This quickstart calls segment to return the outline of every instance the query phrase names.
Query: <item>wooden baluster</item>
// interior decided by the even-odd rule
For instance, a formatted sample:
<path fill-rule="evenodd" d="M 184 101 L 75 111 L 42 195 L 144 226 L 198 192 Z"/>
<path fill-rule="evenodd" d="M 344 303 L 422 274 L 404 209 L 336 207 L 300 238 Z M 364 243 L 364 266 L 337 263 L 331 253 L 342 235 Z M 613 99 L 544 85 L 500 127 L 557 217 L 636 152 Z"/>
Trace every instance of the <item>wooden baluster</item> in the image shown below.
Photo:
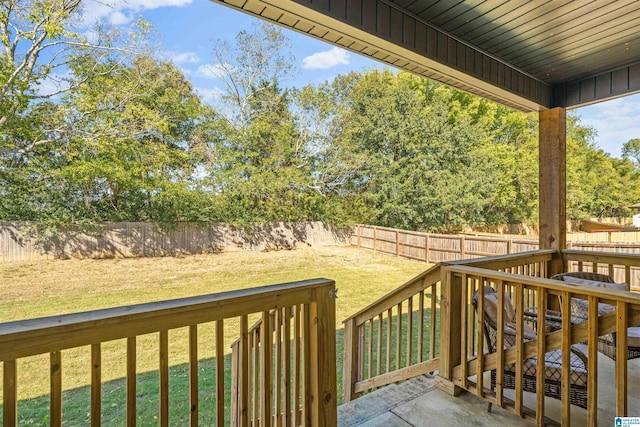
<path fill-rule="evenodd" d="M 301 425 L 301 413 L 300 409 L 301 393 L 301 343 L 300 339 L 301 333 L 301 307 L 297 304 L 294 308 L 294 372 L 293 376 L 294 380 L 293 396 L 294 408 L 294 425 L 297 426 Z"/>
<path fill-rule="evenodd" d="M 431 287 L 430 315 L 430 340 L 429 359 L 435 358 L 436 346 L 436 323 L 437 319 L 436 312 L 437 289 L 440 288 L 441 290 L 441 286 L 435 285 Z"/>
<path fill-rule="evenodd" d="M 135 426 L 137 417 L 136 414 L 136 375 L 137 377 L 136 362 L 137 358 L 136 351 L 136 337 L 129 337 L 127 340 L 127 356 L 126 379 L 126 397 L 127 401 L 126 405 L 126 417 L 128 426 Z"/>
<path fill-rule="evenodd" d="M 198 427 L 199 400 L 198 395 L 199 390 L 198 383 L 198 347 L 197 343 L 198 339 L 197 329 L 197 325 L 191 325 L 189 328 L 189 378 L 190 400 L 190 425 L 193 427 Z"/>
<path fill-rule="evenodd" d="M 240 342 L 239 371 L 240 373 L 238 382 L 239 386 L 238 404 L 239 408 L 239 419 L 241 427 L 248 427 L 249 423 L 249 383 L 250 379 L 249 370 L 250 361 L 248 327 L 248 319 L 247 315 L 240 316 Z M 224 394 L 218 394 L 216 398 L 224 400 Z"/>
<path fill-rule="evenodd" d="M 287 427 L 291 427 L 291 400 L 292 396 L 291 391 L 291 381 L 295 381 L 295 377 L 292 377 L 291 360 L 291 307 L 284 307 L 284 329 L 283 333 L 284 337 L 282 345 L 282 349 L 284 361 L 284 382 L 283 386 L 284 404 L 284 416 L 283 425 Z"/>
<path fill-rule="evenodd" d="M 261 403 L 260 420 L 260 426 L 271 426 L 272 408 L 272 356 L 273 336 L 271 328 L 271 317 L 269 311 L 264 311 L 262 317 L 261 334 L 260 338 L 261 342 L 261 352 L 260 365 L 261 376 L 260 399 Z"/>
<path fill-rule="evenodd" d="M 546 320 L 547 298 L 547 293 L 545 288 L 541 287 L 537 289 L 537 298 L 538 304 L 536 305 L 537 309 L 537 355 L 538 367 L 544 366 L 543 361 L 545 360 L 546 348 Z M 544 391 L 545 379 L 545 369 L 536 369 L 536 419 L 538 425 L 544 425 L 545 413 Z"/>
<path fill-rule="evenodd" d="M 160 381 L 159 385 L 160 397 L 160 401 L 159 422 L 161 427 L 169 427 L 169 393 L 168 378 L 169 374 L 168 369 L 169 364 L 168 343 L 168 330 L 162 330 L 159 334 L 159 373 Z"/>
<path fill-rule="evenodd" d="M 517 415 L 522 416 L 523 410 L 523 374 L 524 370 L 523 349 L 524 340 L 523 301 L 523 288 L 521 284 L 516 284 L 515 289 L 516 330 L 516 341 L 515 345 L 516 349 L 516 364 L 515 401 L 515 409 Z M 564 366 L 569 366 L 568 364 Z"/>
<path fill-rule="evenodd" d="M 302 403 L 302 420 L 305 425 L 313 425 L 312 416 L 313 416 L 312 411 L 309 411 L 309 403 L 313 397 L 311 375 L 311 356 L 313 358 L 311 344 L 311 330 L 313 319 L 310 310 L 310 304 L 304 304 L 302 312 L 302 343 L 303 347 L 302 356 Z"/>
<path fill-rule="evenodd" d="M 376 374 L 381 376 L 382 364 L 382 328 L 383 318 L 382 314 L 378 314 L 377 343 Z"/>
<path fill-rule="evenodd" d="M 224 380 L 225 380 L 224 357 L 224 320 L 216 320 L 215 345 L 216 371 L 216 426 L 225 426 L 225 409 L 224 405 L 225 387 Z M 237 407 L 237 392 L 232 386 L 232 392 L 236 397 L 236 409 Z M 238 347 L 240 352 L 242 348 L 241 343 Z M 239 360 L 240 356 L 238 353 L 237 357 Z M 237 359 L 235 363 L 239 363 Z"/>
<path fill-rule="evenodd" d="M 571 294 L 567 291 L 563 291 L 562 294 L 562 343 L 562 367 L 570 367 L 571 355 L 570 351 L 571 345 L 571 323 L 570 308 Z M 570 425 L 570 381 L 571 369 L 562 369 L 561 378 L 562 383 L 561 390 L 562 397 L 561 402 L 561 419 L 562 425 Z"/>
<path fill-rule="evenodd" d="M 252 346 L 252 358 L 250 362 L 250 367 L 252 367 L 252 374 L 253 378 L 251 382 L 251 386 L 253 393 L 253 403 L 252 405 L 253 423 L 255 427 L 260 421 L 260 404 L 261 390 L 259 386 L 260 384 L 260 374 L 262 366 L 260 364 L 260 358 L 262 342 L 261 341 L 260 332 L 264 327 L 264 323 L 256 330 L 254 329 L 251 333 L 253 345 Z"/>
<path fill-rule="evenodd" d="M 497 331 L 502 331 L 497 334 L 496 343 L 496 351 L 497 355 L 496 368 L 496 404 L 499 406 L 503 406 L 503 396 L 504 369 L 505 365 L 504 360 L 504 337 L 503 333 L 504 329 L 504 310 L 498 308 L 497 317 Z M 497 283 L 497 291 L 498 295 L 497 304 L 498 307 L 504 307 L 505 301 L 505 283 L 500 279 Z M 479 322 L 478 324 L 481 329 L 478 336 L 482 335 L 484 341 L 484 322 Z M 477 348 L 479 353 L 484 353 L 484 345 L 479 342 Z"/>
<path fill-rule="evenodd" d="M 587 425 L 597 425 L 598 407 L 597 403 L 598 387 L 598 331 L 599 327 L 598 312 L 598 298 L 594 296 L 589 296 L 588 301 L 588 364 L 587 369 L 588 373 L 587 394 Z"/>
<path fill-rule="evenodd" d="M 461 340 L 460 344 L 461 348 L 461 362 L 462 372 L 461 376 L 462 386 L 465 390 L 469 390 L 468 381 L 468 362 L 467 364 L 468 356 L 468 334 L 469 328 L 467 316 L 468 280 L 466 274 L 462 274 L 462 284 L 463 288 L 461 294 L 461 305 L 462 309 L 460 310 Z M 481 374 L 477 376 L 480 378 Z"/>
<path fill-rule="evenodd" d="M 425 321 L 424 316 L 424 307 L 425 291 L 421 290 L 418 297 L 419 299 L 419 306 L 418 310 L 419 314 L 418 333 L 418 364 L 424 360 L 424 325 Z"/>
<path fill-rule="evenodd" d="M 53 427 L 60 427 L 62 424 L 62 368 L 61 351 L 55 351 L 50 353 L 50 425 Z"/>
<path fill-rule="evenodd" d="M 391 364 L 392 342 L 392 309 L 387 309 L 387 343 L 386 348 L 387 346 L 386 357 L 386 372 L 391 372 Z"/>
<path fill-rule="evenodd" d="M 367 378 L 371 378 L 374 376 L 373 373 L 373 318 L 365 323 L 365 325 L 368 325 L 368 332 L 367 353 Z M 367 326 L 364 327 L 367 328 Z"/>
<path fill-rule="evenodd" d="M 91 426 L 101 426 L 101 343 L 91 344 Z"/>
<path fill-rule="evenodd" d="M 275 410 L 273 416 L 274 418 L 273 425 L 277 425 L 280 415 L 281 417 L 282 405 L 281 406 L 282 398 L 282 346 L 282 309 L 280 307 L 274 311 L 274 327 L 276 336 L 275 341 L 273 346 L 275 363 L 275 374 L 274 378 L 275 384 L 275 393 L 273 397 L 275 400 Z"/>
<path fill-rule="evenodd" d="M 627 399 L 628 389 L 627 377 L 628 379 L 627 351 L 628 307 L 627 303 L 618 300 L 616 312 L 617 313 L 616 332 L 616 364 L 615 368 L 616 382 L 616 416 L 625 417 L 628 415 L 628 403 Z"/>
<path fill-rule="evenodd" d="M 402 340 L 402 303 L 397 304 L 397 312 L 396 335 L 396 364 L 395 369 L 401 369 L 401 362 Z"/>
<path fill-rule="evenodd" d="M 407 305 L 407 340 L 406 347 L 407 351 L 406 358 L 406 367 L 411 366 L 412 355 L 413 345 L 413 296 L 408 298 Z"/>
<path fill-rule="evenodd" d="M 8 427 L 12 427 L 17 426 L 17 365 L 16 360 L 8 360 L 3 362 L 3 426 Z"/>
<path fill-rule="evenodd" d="M 476 367 L 477 376 L 476 380 L 477 386 L 476 394 L 482 397 L 484 394 L 483 388 L 484 386 L 483 382 L 484 346 L 484 289 L 484 280 L 481 276 L 477 279 L 478 289 L 477 327 L 477 344 Z M 461 312 L 467 312 L 467 303 L 466 299 L 467 291 L 464 287 L 461 294 L 462 299 L 461 304 Z M 466 369 L 467 364 L 466 353 L 461 354 L 461 362 Z M 463 275 L 462 282 L 465 287 L 467 286 L 467 279 L 466 275 Z M 468 327 L 463 323 L 460 324 L 462 328 Z M 466 337 L 466 332 L 461 335 Z M 498 339 L 500 339 L 500 335 L 498 333 Z"/>

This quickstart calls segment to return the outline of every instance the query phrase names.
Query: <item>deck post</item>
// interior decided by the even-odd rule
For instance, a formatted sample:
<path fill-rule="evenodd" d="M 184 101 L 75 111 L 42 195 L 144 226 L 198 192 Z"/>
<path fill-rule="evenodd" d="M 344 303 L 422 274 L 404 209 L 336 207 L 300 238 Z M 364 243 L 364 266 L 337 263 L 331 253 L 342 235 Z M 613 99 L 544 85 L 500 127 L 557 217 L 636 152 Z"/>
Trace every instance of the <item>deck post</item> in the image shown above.
<path fill-rule="evenodd" d="M 462 309 L 461 305 L 462 291 L 462 281 L 461 277 L 454 275 L 443 266 L 441 280 L 442 288 L 441 309 L 440 313 L 441 317 L 440 336 L 440 370 L 439 374 L 441 378 L 435 383 L 439 388 L 448 393 L 453 395 L 458 394 L 459 387 L 454 384 L 453 369 L 461 363 L 461 319 L 459 314 Z"/>
<path fill-rule="evenodd" d="M 336 341 L 336 328 L 335 303 L 336 293 L 335 286 L 330 288 L 326 287 L 315 290 L 315 301 L 309 305 L 310 309 L 310 352 L 304 356 L 308 358 L 308 362 L 312 368 L 310 374 L 311 404 L 311 426 L 337 426 Z"/>
<path fill-rule="evenodd" d="M 343 364 L 344 368 L 343 377 L 343 404 L 356 398 L 355 387 L 358 377 L 358 355 L 360 351 L 358 344 L 359 344 L 358 327 L 357 327 L 355 318 L 351 318 L 345 321 L 344 336 L 344 360 Z"/>
<path fill-rule="evenodd" d="M 550 263 L 548 271 L 549 276 L 563 272 L 564 268 L 561 251 L 566 248 L 566 110 L 562 108 L 554 108 L 540 111 L 539 116 L 539 243 L 540 249 L 553 249 L 557 251 Z"/>

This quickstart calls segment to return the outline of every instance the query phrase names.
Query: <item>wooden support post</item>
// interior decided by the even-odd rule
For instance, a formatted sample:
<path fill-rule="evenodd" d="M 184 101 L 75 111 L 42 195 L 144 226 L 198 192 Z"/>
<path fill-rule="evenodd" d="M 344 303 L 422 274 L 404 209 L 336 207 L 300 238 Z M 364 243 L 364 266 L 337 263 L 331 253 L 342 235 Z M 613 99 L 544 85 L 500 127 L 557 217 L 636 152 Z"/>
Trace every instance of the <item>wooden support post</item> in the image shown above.
<path fill-rule="evenodd" d="M 462 279 L 451 274 L 446 267 L 441 269 L 442 273 L 441 281 L 442 285 L 441 312 L 440 343 L 440 375 L 445 381 L 435 382 L 438 387 L 451 394 L 457 394 L 456 386 L 442 387 L 438 384 L 452 383 L 454 381 L 453 374 L 453 368 L 461 363 L 461 323 L 460 314 L 461 308 Z"/>
<path fill-rule="evenodd" d="M 315 291 L 316 295 L 316 301 L 310 304 L 311 318 L 310 333 L 310 354 L 304 354 L 312 367 L 310 380 L 311 398 L 311 426 L 337 426 L 337 384 L 336 371 L 335 298 L 335 289 L 323 288 Z"/>
<path fill-rule="evenodd" d="M 360 351 L 359 347 L 358 328 L 355 319 L 353 318 L 345 321 L 344 336 L 344 356 L 343 391 L 343 403 L 349 402 L 355 398 L 355 386 L 358 376 L 358 355 Z M 381 331 L 381 323 L 379 328 Z"/>
<path fill-rule="evenodd" d="M 566 248 L 566 110 L 562 108 L 554 108 L 539 112 L 539 241 L 540 249 L 553 249 L 558 251 L 551 262 L 548 271 L 549 276 L 565 271 L 560 251 Z"/>

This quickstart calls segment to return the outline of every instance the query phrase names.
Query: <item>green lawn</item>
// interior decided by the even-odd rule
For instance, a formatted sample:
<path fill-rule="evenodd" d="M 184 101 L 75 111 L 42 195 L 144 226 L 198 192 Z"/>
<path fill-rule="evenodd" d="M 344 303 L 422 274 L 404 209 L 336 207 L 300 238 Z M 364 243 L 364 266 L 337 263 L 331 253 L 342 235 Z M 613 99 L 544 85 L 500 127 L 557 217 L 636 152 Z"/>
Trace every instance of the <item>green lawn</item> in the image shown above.
<path fill-rule="evenodd" d="M 46 261 L 0 264 L 0 322 L 38 317 L 183 297 L 319 277 L 334 279 L 339 290 L 337 302 L 338 367 L 342 360 L 342 320 L 425 269 L 426 265 L 349 247 L 343 248 L 311 248 L 295 251 L 267 252 L 237 252 L 176 258 Z M 87 425 L 89 404 L 89 348 L 79 348 L 63 352 L 63 413 L 66 426 Z M 48 424 L 48 357 L 41 356 L 19 361 L 19 421 L 24 425 Z M 105 425 L 123 425 L 125 418 L 125 341 L 121 340 L 103 344 L 103 421 Z M 157 425 L 157 334 L 138 337 L 137 368 L 139 373 L 137 387 L 139 425 Z M 171 426 L 188 424 L 188 399 L 187 334 L 184 328 L 170 332 L 170 410 Z M 202 425 L 210 424 L 215 398 L 213 387 L 213 346 L 201 345 L 199 349 L 201 397 L 200 413 Z M 208 324 L 199 327 L 199 342 L 206 342 L 213 332 Z M 228 345 L 237 338 L 231 330 L 225 340 Z M 225 363 L 230 366 L 230 350 L 226 350 Z M 338 384 L 340 389 L 342 372 L 338 369 Z"/>

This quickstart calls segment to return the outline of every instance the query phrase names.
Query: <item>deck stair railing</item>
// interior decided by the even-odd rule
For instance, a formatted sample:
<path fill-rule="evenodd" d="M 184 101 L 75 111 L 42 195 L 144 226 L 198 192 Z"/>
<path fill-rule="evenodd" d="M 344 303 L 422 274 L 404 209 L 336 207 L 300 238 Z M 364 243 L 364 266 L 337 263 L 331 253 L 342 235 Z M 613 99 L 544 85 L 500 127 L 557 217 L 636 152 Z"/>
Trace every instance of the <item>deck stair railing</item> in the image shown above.
<path fill-rule="evenodd" d="M 442 268 L 447 265 L 473 265 L 483 268 L 543 278 L 547 273 L 547 265 L 555 251 L 546 250 L 468 260 L 439 263 L 345 320 L 344 348 L 343 403 L 357 398 L 361 394 L 389 384 L 439 370 L 442 362 L 440 355 L 440 333 L 442 288 L 441 284 Z M 469 331 L 469 344 L 475 343 L 473 333 Z"/>
<path fill-rule="evenodd" d="M 206 409 L 215 413 L 214 425 L 267 426 L 282 412 L 281 407 L 289 408 L 284 415 L 285 420 L 292 419 L 287 414 L 292 413 L 297 425 L 318 426 L 335 425 L 337 421 L 335 337 L 335 283 L 327 279 L 315 279 L 305 281 L 96 311 L 0 324 L 0 361 L 2 365 L 3 426 L 9 427 L 18 425 L 18 392 L 21 381 L 18 368 L 21 359 L 36 355 L 49 355 L 50 372 L 41 380 L 50 382 L 50 406 L 48 418 L 51 426 L 61 426 L 64 422 L 62 377 L 65 369 L 65 353 L 68 349 L 85 348 L 90 352 L 90 362 L 86 366 L 87 376 L 91 378 L 89 419 L 91 426 L 100 426 L 103 420 L 102 389 L 102 369 L 105 343 L 123 338 L 126 343 L 126 391 L 126 424 L 133 427 L 136 423 L 137 338 L 147 334 L 158 334 L 159 405 L 157 422 L 162 426 L 169 426 L 169 332 L 179 328 L 188 329 L 189 380 L 189 414 L 182 414 L 194 426 L 199 424 L 199 412 L 204 411 L 199 403 L 199 373 L 198 346 L 215 346 L 215 407 Z M 233 383 L 240 391 L 232 396 L 236 411 L 230 416 L 225 413 L 225 398 L 229 399 L 232 390 L 225 382 L 226 335 L 239 338 Z M 262 318 L 263 324 L 276 326 L 259 330 L 261 350 L 256 353 L 253 335 L 249 328 L 250 316 Z M 213 342 L 203 342 L 198 336 L 203 327 L 215 330 Z M 295 355 L 294 369 L 280 363 L 288 356 L 288 351 Z M 292 390 L 289 398 L 278 399 L 273 392 L 280 389 Z M 255 407 L 256 398 L 262 403 Z"/>

